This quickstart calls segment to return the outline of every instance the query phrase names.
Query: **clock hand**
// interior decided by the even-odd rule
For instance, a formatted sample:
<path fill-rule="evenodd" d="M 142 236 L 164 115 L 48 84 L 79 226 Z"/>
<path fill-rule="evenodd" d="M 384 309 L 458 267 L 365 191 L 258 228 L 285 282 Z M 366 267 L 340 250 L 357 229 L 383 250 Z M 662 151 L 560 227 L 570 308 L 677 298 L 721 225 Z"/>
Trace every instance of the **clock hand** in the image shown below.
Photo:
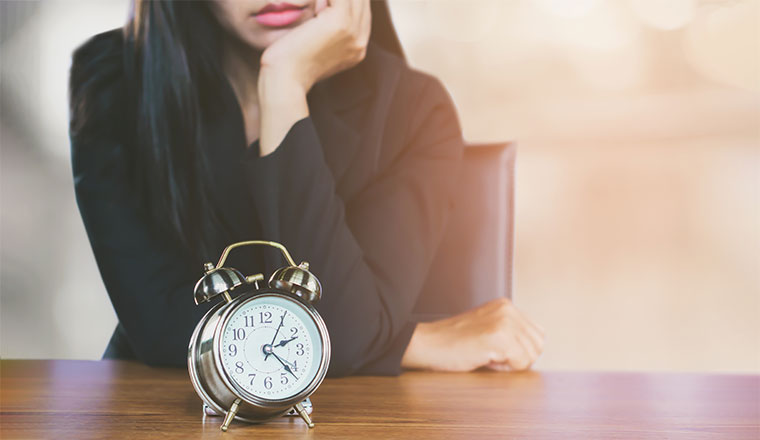
<path fill-rule="evenodd" d="M 282 359 L 283 363 L 284 362 L 290 366 L 292 371 L 297 371 L 297 368 L 295 368 L 295 364 L 290 362 L 286 359 Z"/>
<path fill-rule="evenodd" d="M 276 331 L 270 344 L 268 345 L 272 346 L 278 334 L 279 330 L 282 326 L 284 321 L 284 317 L 286 316 L 287 312 L 286 310 L 281 317 L 281 321 Z M 265 356 L 265 360 L 267 360 L 270 353 L 266 353 Z"/>
<path fill-rule="evenodd" d="M 286 372 L 289 372 L 297 381 L 298 379 L 298 378 L 293 372 L 289 366 L 277 355 L 273 352 L 271 354 L 282 364 Z"/>
<path fill-rule="evenodd" d="M 276 345 L 273 346 L 276 347 L 284 346 L 288 343 L 292 341 L 298 337 L 296 336 L 292 338 L 287 340 L 282 340 Z"/>

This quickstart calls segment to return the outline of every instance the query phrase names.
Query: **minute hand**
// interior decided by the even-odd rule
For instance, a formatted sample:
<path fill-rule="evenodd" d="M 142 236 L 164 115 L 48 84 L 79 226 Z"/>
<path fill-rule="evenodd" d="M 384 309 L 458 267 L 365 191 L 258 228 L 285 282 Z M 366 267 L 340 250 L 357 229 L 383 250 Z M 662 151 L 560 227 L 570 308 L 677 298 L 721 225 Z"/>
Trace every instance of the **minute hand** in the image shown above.
<path fill-rule="evenodd" d="M 276 331 L 270 344 L 268 345 L 272 346 L 279 332 L 279 329 L 282 327 L 284 320 L 285 315 L 286 317 L 287 311 L 284 312 L 281 318 L 281 321 Z M 269 354 L 268 352 L 266 355 L 265 353 L 265 360 L 268 358 Z"/>
<path fill-rule="evenodd" d="M 271 353 L 283 366 L 285 371 L 290 373 L 297 381 L 298 379 L 298 378 L 293 372 L 289 366 L 284 362 L 283 361 L 278 355 L 273 352 Z"/>

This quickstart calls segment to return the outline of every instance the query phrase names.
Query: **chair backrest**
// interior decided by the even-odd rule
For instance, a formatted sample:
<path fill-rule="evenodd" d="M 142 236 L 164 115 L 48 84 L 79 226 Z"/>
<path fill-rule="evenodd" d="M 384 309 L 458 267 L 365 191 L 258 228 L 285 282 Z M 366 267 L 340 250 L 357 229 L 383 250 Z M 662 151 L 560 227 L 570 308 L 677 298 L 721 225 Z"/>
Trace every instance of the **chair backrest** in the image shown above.
<path fill-rule="evenodd" d="M 425 284 L 414 310 L 413 318 L 418 321 L 434 320 L 460 313 L 494 299 L 501 297 L 511 298 L 513 274 L 514 222 L 514 170 L 516 146 L 512 143 L 470 145 L 465 150 L 463 168 L 446 231 L 431 267 Z"/>

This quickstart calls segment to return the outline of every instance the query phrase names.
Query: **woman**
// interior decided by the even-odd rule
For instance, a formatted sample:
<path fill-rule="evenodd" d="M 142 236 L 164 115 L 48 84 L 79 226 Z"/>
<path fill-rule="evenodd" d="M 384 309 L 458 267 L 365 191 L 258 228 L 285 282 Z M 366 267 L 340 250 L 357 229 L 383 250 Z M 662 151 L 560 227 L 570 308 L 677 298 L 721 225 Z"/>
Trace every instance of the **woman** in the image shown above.
<path fill-rule="evenodd" d="M 504 299 L 443 321 L 416 324 L 409 317 L 442 234 L 464 144 L 453 104 L 439 80 L 406 66 L 384 3 L 365 0 L 295 0 L 296 5 L 259 0 L 195 2 L 135 0 L 130 20 L 125 27 L 97 35 L 74 51 L 70 85 L 72 159 L 78 205 L 103 279 L 120 321 L 104 357 L 135 358 L 156 365 L 185 365 L 189 334 L 210 306 L 194 306 L 190 295 L 204 261 L 213 260 L 230 242 L 258 238 L 281 242 L 298 258 L 310 261 L 326 292 L 317 307 L 330 331 L 333 349 L 329 375 L 398 374 L 401 367 L 462 371 L 483 367 L 527 369 L 541 351 L 543 333 Z M 253 248 L 232 255 L 228 264 L 247 273 L 270 272 L 281 264 L 278 254 Z"/>

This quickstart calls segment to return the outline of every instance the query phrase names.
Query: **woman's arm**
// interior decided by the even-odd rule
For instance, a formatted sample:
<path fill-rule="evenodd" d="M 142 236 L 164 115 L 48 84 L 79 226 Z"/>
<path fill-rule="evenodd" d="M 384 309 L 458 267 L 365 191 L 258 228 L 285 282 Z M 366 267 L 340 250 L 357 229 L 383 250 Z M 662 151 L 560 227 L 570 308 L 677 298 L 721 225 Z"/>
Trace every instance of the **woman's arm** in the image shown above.
<path fill-rule="evenodd" d="M 319 153 L 321 147 L 309 119 L 305 94 L 316 81 L 364 58 L 369 29 L 368 0 L 334 0 L 329 8 L 319 11 L 319 16 L 276 41 L 262 54 L 258 88 L 261 109 L 260 156 L 273 155 L 253 171 L 255 188 L 285 187 L 293 189 L 276 194 L 259 192 L 259 210 L 264 213 L 265 230 L 283 240 L 304 245 L 305 252 L 317 261 L 330 261 L 322 275 L 330 292 L 340 294 L 340 299 L 321 309 L 338 342 L 331 373 L 345 374 L 357 371 L 388 373 L 397 371 L 400 362 L 404 367 L 464 371 L 487 365 L 493 368 L 525 368 L 535 361 L 543 343 L 543 333 L 505 299 L 449 319 L 417 325 L 407 320 L 417 298 L 442 231 L 451 186 L 460 157 L 462 144 L 456 113 L 442 86 L 435 81 L 416 99 L 423 104 L 409 113 L 411 132 L 405 154 L 395 163 L 394 167 L 346 207 L 335 195 L 334 184 Z M 303 233 L 305 226 L 286 222 L 294 218 L 317 220 L 309 234 L 318 235 L 322 248 L 313 247 L 313 238 Z M 281 145 L 282 138 L 292 129 L 298 134 Z M 345 265 L 353 271 L 336 274 L 336 266 Z M 307 149 L 289 145 L 295 142 Z"/>
<path fill-rule="evenodd" d="M 99 270 L 119 321 L 125 329 L 130 345 L 139 359 L 150 365 L 183 365 L 186 361 L 187 347 L 193 328 L 209 308 L 209 304 L 193 305 L 192 294 L 194 284 L 202 274 L 198 268 L 188 263 L 186 256 L 176 252 L 175 247 L 153 234 L 137 213 L 139 209 L 127 193 L 124 177 L 118 158 L 102 157 L 120 146 L 103 141 L 90 148 L 83 143 L 73 140 L 74 153 L 73 157 L 76 198 Z"/>
<path fill-rule="evenodd" d="M 158 234 L 153 233 L 140 215 L 139 201 L 130 195 L 125 158 L 126 121 L 129 106 L 124 90 L 121 31 L 111 31 L 94 36 L 74 53 L 70 75 L 70 132 L 71 154 L 76 200 L 103 280 L 119 320 L 125 329 L 131 346 L 140 360 L 149 364 L 181 366 L 186 362 L 187 345 L 193 329 L 210 305 L 195 306 L 192 300 L 193 285 L 203 273 L 177 247 Z"/>
<path fill-rule="evenodd" d="M 253 154 L 248 163 L 248 177 L 265 236 L 281 242 L 300 258 L 310 261 L 315 274 L 321 279 L 325 294 L 317 307 L 327 324 L 334 345 L 330 375 L 342 375 L 360 372 L 390 374 L 399 372 L 401 357 L 414 329 L 410 316 L 443 233 L 454 185 L 458 176 L 464 144 L 454 105 L 444 87 L 434 78 L 407 69 L 401 81 L 416 81 L 418 96 L 402 96 L 402 102 L 413 107 L 404 109 L 410 116 L 404 151 L 356 197 L 346 203 L 337 195 L 334 178 L 323 156 L 323 148 L 310 116 L 297 121 L 274 152 L 261 158 Z"/>
<path fill-rule="evenodd" d="M 371 29 L 371 16 L 369 0 L 331 0 L 328 8 L 326 0 L 317 0 L 316 10 L 317 16 L 293 29 L 266 48 L 260 59 L 260 69 L 257 88 L 261 110 L 259 153 L 263 156 L 274 152 L 294 123 L 308 115 L 308 108 L 305 95 L 316 82 L 356 65 L 365 57 Z"/>
<path fill-rule="evenodd" d="M 138 358 L 149 364 L 162 365 L 181 365 L 185 362 L 187 345 L 193 328 L 207 310 L 209 305 L 195 306 L 192 300 L 193 285 L 201 273 L 175 247 L 150 231 L 146 223 L 138 214 L 139 208 L 129 194 L 123 161 L 120 156 L 121 145 L 105 138 L 88 141 L 72 137 L 72 161 L 75 180 L 76 200 L 103 280 L 119 320 L 125 328 L 130 343 Z"/>

